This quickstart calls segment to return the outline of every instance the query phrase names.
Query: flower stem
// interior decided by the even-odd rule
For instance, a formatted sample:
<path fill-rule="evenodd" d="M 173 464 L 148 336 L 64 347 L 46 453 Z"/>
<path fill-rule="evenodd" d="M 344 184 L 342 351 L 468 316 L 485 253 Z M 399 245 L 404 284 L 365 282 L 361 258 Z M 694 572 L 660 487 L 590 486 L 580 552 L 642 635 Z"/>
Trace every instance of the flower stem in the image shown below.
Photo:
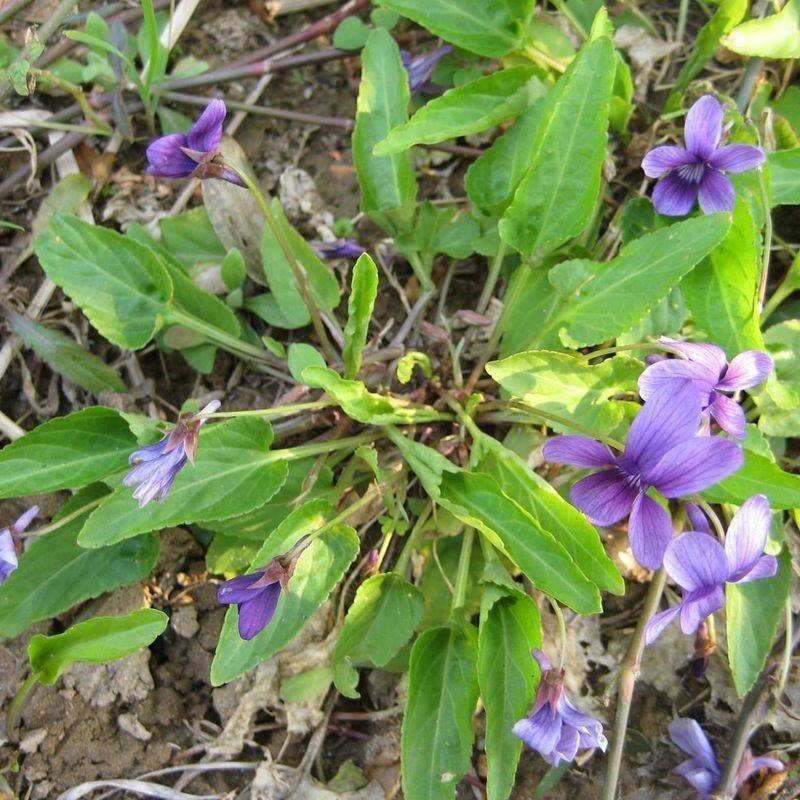
<path fill-rule="evenodd" d="M 317 442 L 293 447 L 269 451 L 267 454 L 266 463 L 282 460 L 295 460 L 328 453 L 333 451 L 345 449 L 355 449 L 361 444 L 371 443 L 381 436 L 380 432 L 368 432 L 363 434 L 330 441 Z"/>
<path fill-rule="evenodd" d="M 32 672 L 26 679 L 12 700 L 7 711 L 6 720 L 6 724 L 7 734 L 11 742 L 17 742 L 16 729 L 23 704 L 28 695 L 38 683 L 36 674 Z"/>
<path fill-rule="evenodd" d="M 454 613 L 463 607 L 465 603 L 471 557 L 474 539 L 474 528 L 468 526 L 464 531 L 454 587 L 454 591 L 452 600 L 451 613 Z"/>
<path fill-rule="evenodd" d="M 86 513 L 100 504 L 108 495 L 104 495 L 80 507 L 71 513 L 61 518 L 42 528 L 17 534 L 18 538 L 38 537 L 58 529 Z"/>
<path fill-rule="evenodd" d="M 409 534 L 401 552 L 395 564 L 394 571 L 402 577 L 406 574 L 413 550 L 417 543 L 419 536 L 432 512 L 433 504 L 429 499 L 423 507 L 412 528 Z"/>
<path fill-rule="evenodd" d="M 762 253 L 762 262 L 759 283 L 758 304 L 759 314 L 763 311 L 768 282 L 773 230 L 769 198 L 768 192 L 763 170 L 759 168 L 759 184 L 761 200 L 763 205 L 764 213 L 764 237 Z"/>
<path fill-rule="evenodd" d="M 644 342 L 625 345 L 618 345 L 611 347 L 605 348 L 588 353 L 583 356 L 584 360 L 589 361 L 602 356 L 615 354 L 620 352 L 629 351 L 640 349 L 655 350 L 663 349 L 662 346 L 656 343 L 650 343 Z"/>
<path fill-rule="evenodd" d="M 559 603 L 547 594 L 547 598 L 555 614 L 558 623 L 560 640 L 560 654 L 558 666 L 558 671 L 563 670 L 566 658 L 567 640 L 566 623 Z"/>
<path fill-rule="evenodd" d="M 222 411 L 195 415 L 199 419 L 215 419 L 245 417 L 260 417 L 269 419 L 282 418 L 306 411 L 313 411 L 327 408 L 337 405 L 333 400 L 320 400 L 311 402 L 282 405 L 264 409 L 253 409 L 234 411 Z"/>

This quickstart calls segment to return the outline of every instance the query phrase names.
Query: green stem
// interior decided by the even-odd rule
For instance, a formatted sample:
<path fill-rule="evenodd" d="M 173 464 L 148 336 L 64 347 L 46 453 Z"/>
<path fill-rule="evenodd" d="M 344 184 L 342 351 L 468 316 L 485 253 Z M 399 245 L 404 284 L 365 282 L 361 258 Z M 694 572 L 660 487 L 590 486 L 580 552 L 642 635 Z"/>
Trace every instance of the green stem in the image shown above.
<path fill-rule="evenodd" d="M 506 252 L 506 246 L 505 242 L 501 240 L 495 257 L 491 263 L 485 284 L 476 308 L 477 313 L 484 314 L 489 305 L 499 276 Z"/>
<path fill-rule="evenodd" d="M 759 184 L 761 199 L 763 205 L 765 218 L 761 271 L 759 283 L 758 306 L 760 313 L 763 309 L 767 288 L 771 253 L 773 228 L 771 214 L 768 192 L 763 170 L 759 169 Z"/>
<path fill-rule="evenodd" d="M 328 453 L 333 451 L 345 449 L 354 449 L 363 444 L 372 442 L 382 434 L 378 432 L 372 432 L 330 441 L 318 442 L 270 451 L 266 454 L 265 463 L 283 460 L 295 460 Z"/>
<path fill-rule="evenodd" d="M 431 271 L 422 261 L 419 254 L 412 252 L 405 255 L 419 281 L 423 290 L 429 291 L 435 288 L 429 274 Z"/>
<path fill-rule="evenodd" d="M 82 90 L 77 86 L 47 70 L 32 70 L 40 82 L 47 86 L 59 89 L 69 94 L 76 102 L 87 119 L 93 123 L 101 135 L 110 136 L 113 132 L 111 128 L 100 116 L 95 110 Z"/>
<path fill-rule="evenodd" d="M 621 345 L 605 348 L 588 353 L 583 356 L 584 360 L 589 361 L 602 356 L 611 355 L 621 352 L 637 350 L 638 349 L 657 350 L 664 349 L 661 345 L 654 343 L 637 343 L 635 344 Z"/>
<path fill-rule="evenodd" d="M 401 576 L 405 576 L 407 571 L 412 553 L 417 543 L 420 534 L 424 526 L 432 512 L 433 504 L 429 499 L 423 507 L 412 528 L 394 567 L 394 571 Z"/>
<path fill-rule="evenodd" d="M 316 334 L 330 363 L 336 362 L 339 358 L 330 341 L 318 308 L 312 296 L 305 269 L 296 257 L 292 249 L 261 190 L 245 171 L 230 164 L 225 165 L 231 169 L 241 178 L 256 200 L 264 215 L 268 226 L 279 245 L 293 273 L 298 290 L 309 313 Z"/>
<path fill-rule="evenodd" d="M 572 12 L 568 5 L 562 0 L 552 0 L 553 5 L 572 25 L 581 38 L 585 41 L 588 40 L 589 33 L 588 32 Z"/>
<path fill-rule="evenodd" d="M 34 537 L 38 537 L 58 529 L 84 514 L 91 509 L 99 505 L 105 499 L 107 495 L 102 496 L 80 507 L 71 513 L 61 518 L 47 526 L 31 531 L 25 533 L 19 534 L 20 538 Z"/>
<path fill-rule="evenodd" d="M 474 538 L 474 529 L 468 526 L 464 531 L 454 587 L 451 610 L 452 613 L 463 607 L 465 603 L 472 549 Z"/>
<path fill-rule="evenodd" d="M 38 683 L 35 673 L 31 672 L 15 695 L 10 704 L 7 712 L 6 721 L 7 734 L 11 742 L 17 742 L 16 729 L 23 704 L 28 695 Z"/>
<path fill-rule="evenodd" d="M 566 625 L 563 613 L 557 601 L 552 598 L 548 594 L 547 598 L 554 612 L 558 622 L 560 642 L 560 653 L 558 669 L 563 670 L 566 658 L 567 640 L 567 636 Z"/>
<path fill-rule="evenodd" d="M 337 405 L 333 400 L 319 400 L 317 401 L 283 405 L 265 409 L 252 409 L 236 411 L 223 411 L 196 415 L 198 419 L 214 419 L 244 417 L 260 417 L 270 419 L 281 418 L 304 412 L 328 408 Z"/>

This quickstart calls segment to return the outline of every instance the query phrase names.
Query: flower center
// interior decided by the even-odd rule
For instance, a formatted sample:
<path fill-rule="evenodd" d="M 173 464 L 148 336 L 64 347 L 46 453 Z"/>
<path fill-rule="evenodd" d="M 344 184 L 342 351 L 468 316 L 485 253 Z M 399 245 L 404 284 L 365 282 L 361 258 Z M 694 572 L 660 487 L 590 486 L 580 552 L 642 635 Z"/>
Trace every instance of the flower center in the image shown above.
<path fill-rule="evenodd" d="M 624 455 L 621 455 L 616 458 L 614 468 L 620 480 L 636 492 L 641 492 L 645 489 L 640 471 L 634 460 Z"/>
<path fill-rule="evenodd" d="M 699 184 L 707 168 L 707 164 L 703 162 L 698 162 L 691 164 L 687 164 L 677 168 L 676 173 L 682 179 L 694 184 Z"/>

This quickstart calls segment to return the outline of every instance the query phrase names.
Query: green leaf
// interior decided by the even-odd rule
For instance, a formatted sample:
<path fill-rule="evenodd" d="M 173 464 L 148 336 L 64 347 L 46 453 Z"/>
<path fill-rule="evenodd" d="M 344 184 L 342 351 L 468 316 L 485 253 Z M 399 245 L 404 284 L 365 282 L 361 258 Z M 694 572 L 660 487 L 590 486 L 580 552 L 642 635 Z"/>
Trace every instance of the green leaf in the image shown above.
<path fill-rule="evenodd" d="M 535 308 L 528 307 L 540 323 L 524 346 L 551 347 L 566 343 L 573 347 L 597 344 L 625 332 L 642 319 L 680 280 L 695 265 L 723 240 L 729 227 L 730 219 L 726 214 L 712 214 L 686 220 L 638 238 L 624 247 L 616 258 L 604 263 L 579 259 L 562 262 L 548 271 L 547 280 L 554 291 L 547 293 L 541 277 L 532 288 L 536 293 Z"/>
<path fill-rule="evenodd" d="M 359 540 L 354 530 L 348 526 L 341 525 L 317 536 L 299 558 L 289 585 L 289 594 L 282 593 L 274 616 L 270 624 L 254 638 L 246 641 L 239 638 L 237 628 L 238 615 L 235 606 L 228 609 L 211 671 L 211 682 L 216 686 L 227 683 L 276 653 L 292 640 L 312 615 L 327 598 L 359 551 Z M 314 529 L 306 528 L 300 535 Z M 256 557 L 262 564 L 267 560 Z M 277 555 L 283 550 L 278 550 L 271 555 Z"/>
<path fill-rule="evenodd" d="M 495 600 L 488 609 L 482 609 L 478 641 L 478 679 L 486 715 L 485 751 L 488 765 L 487 800 L 507 800 L 513 788 L 517 764 L 522 750 L 522 742 L 512 731 L 513 725 L 528 713 L 538 673 L 535 660 L 531 658 L 531 649 L 542 645 L 541 623 L 538 609 L 532 598 L 520 592 L 506 594 Z"/>
<path fill-rule="evenodd" d="M 776 152 L 768 154 L 768 161 L 770 177 L 770 197 L 772 205 L 800 205 L 800 147 Z"/>
<path fill-rule="evenodd" d="M 288 703 L 309 701 L 324 695 L 330 686 L 332 680 L 333 672 L 329 666 L 323 666 L 309 669 L 291 676 L 281 682 L 279 693 L 280 699 Z"/>
<path fill-rule="evenodd" d="M 241 288 L 246 278 L 246 266 L 244 258 L 238 248 L 235 247 L 228 251 L 221 264 L 221 276 L 226 288 L 230 291 L 234 291 Z"/>
<path fill-rule="evenodd" d="M 705 499 L 714 503 L 729 503 L 740 505 L 753 494 L 762 493 L 769 498 L 771 506 L 774 510 L 800 508 L 800 476 L 787 473 L 767 458 L 745 449 L 744 454 L 744 464 L 737 472 L 701 493 Z"/>
<path fill-rule="evenodd" d="M 23 340 L 26 346 L 30 348 L 54 370 L 78 385 L 92 392 L 97 393 L 108 390 L 120 393 L 126 391 L 126 386 L 117 372 L 98 357 L 85 349 L 68 336 L 28 317 L 8 311 L 8 316 L 11 327 Z"/>
<path fill-rule="evenodd" d="M 597 587 L 580 570 L 566 549 L 525 510 L 504 493 L 492 476 L 462 470 L 457 473 L 443 473 L 441 480 L 441 499 L 453 504 L 449 509 L 465 522 L 481 530 L 516 564 L 539 589 L 580 613 L 598 613 L 602 607 Z"/>
<path fill-rule="evenodd" d="M 113 343 L 125 348 L 136 349 L 147 344 L 161 325 L 160 317 L 165 311 L 172 295 L 172 283 L 163 264 L 145 247 L 107 228 L 91 225 L 71 215 L 55 214 L 48 230 L 38 236 L 35 242 L 35 251 L 47 276 L 64 290 L 81 308 L 100 333 Z"/>
<path fill-rule="evenodd" d="M 602 37 L 584 46 L 547 98 L 547 116 L 539 127 L 529 170 L 519 185 L 500 223 L 500 236 L 524 256 L 537 261 L 583 231 L 592 216 L 599 192 L 607 139 L 609 105 L 615 72 L 614 51 L 610 39 Z"/>
<path fill-rule="evenodd" d="M 280 488 L 286 477 L 285 452 L 268 452 L 273 437 L 271 427 L 266 421 L 256 418 L 236 418 L 206 426 L 201 432 L 195 464 L 188 463 L 182 468 L 163 502 L 152 502 L 140 509 L 129 487 L 120 487 L 93 512 L 79 535 L 79 545 L 90 548 L 106 546 L 143 532 L 191 522 L 224 518 L 244 513 L 268 501 Z"/>
<path fill-rule="evenodd" d="M 32 226 L 32 234 L 36 237 L 47 229 L 55 213 L 77 213 L 81 206 L 86 203 L 88 195 L 92 188 L 92 181 L 82 173 L 74 173 L 67 175 L 50 188 L 47 195 L 40 205 Z"/>
<path fill-rule="evenodd" d="M 317 366 L 321 368 L 326 368 L 325 359 L 316 348 L 308 344 L 295 342 L 288 347 L 287 361 L 290 372 L 293 378 L 299 383 L 304 383 L 303 372 L 308 366 Z"/>
<path fill-rule="evenodd" d="M 369 27 L 358 17 L 354 16 L 348 16 L 340 22 L 334 33 L 333 40 L 333 47 L 346 50 L 358 50 L 362 48 L 366 42 L 370 31 Z"/>
<path fill-rule="evenodd" d="M 532 67 L 516 67 L 495 72 L 459 87 L 450 89 L 442 95 L 431 100 L 416 112 L 407 122 L 393 129 L 385 139 L 376 145 L 373 152 L 379 157 L 404 151 L 416 144 L 432 143 L 485 130 L 499 123 L 519 115 L 534 101 L 545 93 L 545 87 L 536 75 L 537 70 Z"/>
<path fill-rule="evenodd" d="M 517 455 L 490 436 L 484 435 L 474 442 L 475 453 L 478 457 L 476 468 L 496 480 L 503 492 L 531 515 L 541 527 L 566 549 L 583 574 L 600 588 L 618 595 L 624 594 L 625 584 L 615 565 L 607 554 L 597 531 L 580 512 L 560 496 L 553 487 L 526 465 Z"/>
<path fill-rule="evenodd" d="M 764 392 L 758 392 L 755 397 L 759 413 L 758 428 L 768 436 L 791 437 L 800 435 L 800 362 L 797 358 L 797 353 L 800 346 L 800 319 L 790 319 L 771 327 L 764 333 L 764 342 L 775 363 L 775 372 L 767 381 Z M 783 281 L 782 287 L 791 286 L 800 276 L 794 265 Z M 800 265 L 800 260 L 796 260 L 795 264 Z"/>
<path fill-rule="evenodd" d="M 344 332 L 344 342 L 343 357 L 345 366 L 344 377 L 348 379 L 356 378 L 360 370 L 363 350 L 367 339 L 372 312 L 377 294 L 378 280 L 378 272 L 374 262 L 368 254 L 363 253 L 357 261 L 353 269 L 351 285 L 351 292 L 348 302 L 348 319 Z"/>
<path fill-rule="evenodd" d="M 371 33 L 362 52 L 362 71 L 352 143 L 353 158 L 361 191 L 361 205 L 364 212 L 375 217 L 393 232 L 407 228 L 413 217 L 417 184 L 408 153 L 396 154 L 389 156 L 377 156 L 372 152 L 375 145 L 384 139 L 392 129 L 406 121 L 409 98 L 408 78 L 401 61 L 397 44 L 385 29 L 380 28 Z"/>
<path fill-rule="evenodd" d="M 736 27 L 721 40 L 723 45 L 730 50 L 741 55 L 762 57 L 773 59 L 800 58 L 800 0 L 789 0 L 778 13 L 763 19 L 752 19 Z"/>
<path fill-rule="evenodd" d="M 412 649 L 409 673 L 409 689 L 401 737 L 402 784 L 404 797 L 408 800 L 453 800 L 457 783 L 469 769 L 474 735 L 472 719 L 478 695 L 477 670 L 477 638 L 472 625 L 430 628 L 418 638 Z"/>
<path fill-rule="evenodd" d="M 62 527 L 35 539 L 20 557 L 19 567 L 0 585 L 0 636 L 9 637 L 22 633 L 34 622 L 54 617 L 79 603 L 116 588 L 146 578 L 154 566 L 158 555 L 159 545 L 157 537 L 151 534 L 139 536 L 114 546 L 95 550 L 85 549 L 77 545 L 77 535 L 87 516 L 88 511 Z M 109 490 L 96 484 L 79 492 L 62 507 L 55 519 L 62 518 L 105 494 Z"/>
<path fill-rule="evenodd" d="M 74 625 L 63 633 L 52 636 L 37 635 L 31 638 L 28 647 L 31 669 L 37 680 L 44 684 L 53 684 L 64 671 L 75 662 L 86 661 L 93 663 L 104 663 L 122 658 L 150 644 L 166 629 L 168 618 L 163 612 L 153 609 L 140 609 L 124 616 L 116 617 L 96 617 Z"/>
<path fill-rule="evenodd" d="M 199 263 L 220 263 L 226 257 L 226 250 L 217 236 L 212 226 L 205 205 L 175 216 L 168 216 L 159 221 L 162 241 L 164 246 L 186 269 L 190 269 Z"/>
<path fill-rule="evenodd" d="M 790 552 L 784 547 L 779 559 L 779 568 L 775 577 L 744 583 L 726 583 L 726 600 L 728 657 L 737 694 L 741 697 L 753 686 L 772 648 L 779 620 L 784 610 L 790 587 L 792 573 Z"/>
<path fill-rule="evenodd" d="M 42 493 L 68 488 L 76 488 L 105 478 L 112 472 L 127 466 L 129 456 L 138 443 L 126 422 L 117 411 L 100 406 L 96 406 L 50 420 L 4 448 L 0 453 L 0 498 Z"/>
<path fill-rule="evenodd" d="M 380 395 L 369 392 L 363 382 L 343 379 L 333 370 L 326 367 L 311 366 L 305 368 L 303 372 L 304 381 L 311 386 L 323 389 L 338 403 L 349 417 L 365 424 L 379 425 L 402 424 L 414 424 L 442 419 L 441 413 L 430 407 L 416 405 L 404 399 Z"/>
<path fill-rule="evenodd" d="M 358 676 L 355 666 L 369 665 L 381 667 L 387 664 L 410 639 L 421 617 L 423 609 L 423 597 L 421 591 L 394 573 L 385 573 L 371 576 L 359 586 L 354 602 L 348 611 L 331 656 L 335 686 L 346 697 L 356 698 L 360 696 L 357 690 Z"/>
<path fill-rule="evenodd" d="M 457 46 L 478 54 L 489 57 L 503 56 L 521 46 L 524 28 L 533 8 L 533 0 L 383 0 L 382 5 L 412 20 L 436 35 Z"/>
<path fill-rule="evenodd" d="M 615 396 L 637 391 L 637 382 L 643 368 L 641 362 L 626 355 L 620 355 L 590 365 L 582 355 L 541 350 L 524 352 L 487 364 L 486 370 L 508 393 L 529 405 L 565 418 L 587 428 L 604 431 L 614 431 L 625 417 L 625 404 L 611 398 Z M 550 426 L 561 433 L 574 433 L 576 428 L 553 421 Z"/>

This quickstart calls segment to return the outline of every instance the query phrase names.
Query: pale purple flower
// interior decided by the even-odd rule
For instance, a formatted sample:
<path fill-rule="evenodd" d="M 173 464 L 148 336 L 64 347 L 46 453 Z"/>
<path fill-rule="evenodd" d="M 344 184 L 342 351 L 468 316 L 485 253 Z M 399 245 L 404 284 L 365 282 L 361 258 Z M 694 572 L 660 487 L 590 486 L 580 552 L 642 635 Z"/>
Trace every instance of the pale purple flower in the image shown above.
<path fill-rule="evenodd" d="M 315 248 L 320 257 L 327 259 L 343 258 L 350 259 L 356 259 L 365 252 L 365 248 L 352 238 L 347 238 L 334 241 L 327 241 L 319 243 Z"/>
<path fill-rule="evenodd" d="M 429 81 L 432 73 L 442 58 L 452 52 L 453 48 L 451 45 L 444 45 L 424 53 L 413 55 L 407 51 L 401 51 L 401 59 L 408 76 L 409 86 L 411 93 L 421 90 L 428 92 L 435 92 L 437 87 Z"/>
<path fill-rule="evenodd" d="M 652 198 L 654 206 L 659 213 L 670 216 L 681 216 L 689 213 L 697 200 L 704 213 L 733 210 L 736 191 L 726 173 L 738 173 L 758 167 L 766 159 L 761 147 L 738 143 L 720 146 L 723 129 L 723 106 L 713 95 L 704 95 L 695 102 L 687 114 L 684 129 L 685 147 L 671 145 L 658 147 L 650 151 L 642 160 L 642 169 L 649 178 L 661 178 L 654 190 Z"/>
<path fill-rule="evenodd" d="M 722 769 L 710 740 L 696 721 L 690 718 L 679 718 L 672 721 L 669 726 L 669 735 L 673 742 L 685 753 L 690 756 L 675 769 L 676 773 L 686 779 L 697 791 L 698 800 L 707 800 L 718 785 L 722 775 Z M 736 792 L 751 777 L 761 769 L 780 771 L 784 769 L 782 762 L 777 759 L 766 757 L 754 757 L 748 747 L 744 753 L 738 769 L 734 785 Z"/>
<path fill-rule="evenodd" d="M 15 537 L 24 532 L 39 512 L 38 506 L 32 506 L 21 515 L 12 525 L 0 531 L 0 583 L 4 582 L 18 566 L 18 551 Z"/>
<path fill-rule="evenodd" d="M 133 468 L 122 481 L 125 486 L 136 486 L 133 496 L 141 508 L 154 499 L 160 502 L 165 499 L 175 478 L 188 460 L 193 462 L 197 448 L 199 430 L 205 420 L 199 415 L 189 414 L 181 417 L 175 427 L 158 442 L 136 449 L 128 459 Z M 214 412 L 221 406 L 220 402 L 215 400 L 206 405 L 201 411 L 200 415 Z"/>
<path fill-rule="evenodd" d="M 579 749 L 598 748 L 605 752 L 607 741 L 600 721 L 580 711 L 569 699 L 563 685 L 564 670 L 553 670 L 547 656 L 540 650 L 534 648 L 532 652 L 542 670 L 542 676 L 534 703 L 528 716 L 517 722 L 512 730 L 526 745 L 539 752 L 547 763 L 556 766 L 563 762 L 572 762 Z"/>
<path fill-rule="evenodd" d="M 773 556 L 764 554 L 770 528 L 770 507 L 766 496 L 759 494 L 746 500 L 731 521 L 723 546 L 709 532 L 695 531 L 685 532 L 671 541 L 664 556 L 664 565 L 668 574 L 683 590 L 683 597 L 680 603 L 653 616 L 645 627 L 645 642 L 650 645 L 678 615 L 682 631 L 687 635 L 696 633 L 701 621 L 725 605 L 725 583 L 743 583 L 771 577 L 777 572 L 777 559 Z"/>
<path fill-rule="evenodd" d="M 743 351 L 728 362 L 724 350 L 713 344 L 685 342 L 662 336 L 658 341 L 667 348 L 679 354 L 682 358 L 661 360 L 648 366 L 640 376 L 638 384 L 640 394 L 645 401 L 660 387 L 677 381 L 690 380 L 702 394 L 704 412 L 715 420 L 724 431 L 738 438 L 745 438 L 745 416 L 740 406 L 725 393 L 748 389 L 766 380 L 774 367 L 773 359 L 765 352 L 758 350 Z"/>
<path fill-rule="evenodd" d="M 174 179 L 191 177 L 204 178 L 219 178 L 240 186 L 245 185 L 241 178 L 236 172 L 219 161 L 219 147 L 223 133 L 223 125 L 227 112 L 225 104 L 222 100 L 216 99 L 210 102 L 187 134 L 177 132 L 160 137 L 151 142 L 146 151 L 148 162 L 148 173 L 156 177 Z"/>
<path fill-rule="evenodd" d="M 670 513 L 647 493 L 651 487 L 667 498 L 676 498 L 699 492 L 739 469 L 743 460 L 741 449 L 737 443 L 717 437 L 701 437 L 697 435 L 700 428 L 702 403 L 699 391 L 687 380 L 656 389 L 631 424 L 623 454 L 617 455 L 605 444 L 581 435 L 559 435 L 545 442 L 543 453 L 547 460 L 582 467 L 602 469 L 576 482 L 571 489 L 571 501 L 598 525 L 611 525 L 630 515 L 628 530 L 631 547 L 636 560 L 649 569 L 659 569 L 671 537 Z"/>

